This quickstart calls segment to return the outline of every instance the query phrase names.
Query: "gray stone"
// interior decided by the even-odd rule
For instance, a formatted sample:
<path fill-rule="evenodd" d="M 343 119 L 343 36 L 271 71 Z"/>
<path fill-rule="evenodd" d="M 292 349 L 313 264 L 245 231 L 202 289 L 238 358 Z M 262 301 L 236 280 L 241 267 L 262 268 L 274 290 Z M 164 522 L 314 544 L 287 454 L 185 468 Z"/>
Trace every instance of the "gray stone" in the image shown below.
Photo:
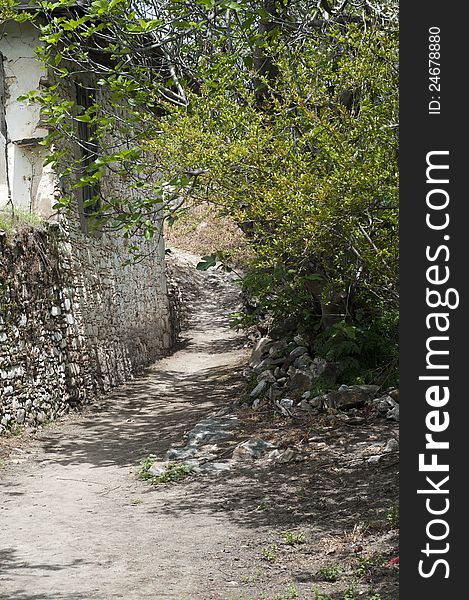
<path fill-rule="evenodd" d="M 384 452 L 393 452 L 399 450 L 399 443 L 396 439 L 392 438 L 388 440 L 384 449 Z"/>
<path fill-rule="evenodd" d="M 308 402 L 311 406 L 312 408 L 319 409 L 323 408 L 325 403 L 325 397 L 324 395 L 320 395 L 309 399 Z"/>
<path fill-rule="evenodd" d="M 255 459 L 260 458 L 276 447 L 274 445 L 259 438 L 252 438 L 238 445 L 234 450 L 232 456 L 234 460 Z"/>
<path fill-rule="evenodd" d="M 332 408 L 340 410 L 346 410 L 363 406 L 368 399 L 368 394 L 362 390 L 350 387 L 342 386 L 339 390 L 330 392 L 324 396 L 324 403 L 328 408 Z"/>
<path fill-rule="evenodd" d="M 250 398 L 254 399 L 260 396 L 266 392 L 269 386 L 269 382 L 265 379 L 261 379 L 255 387 L 251 392 L 250 394 Z"/>
<path fill-rule="evenodd" d="M 280 340 L 272 343 L 269 350 L 269 354 L 273 359 L 285 356 L 287 349 L 286 351 L 287 346 L 286 342 L 282 340 Z"/>
<path fill-rule="evenodd" d="M 232 468 L 232 464 L 228 462 L 206 462 L 208 463 L 201 464 L 197 467 L 194 467 L 194 472 L 199 473 L 215 476 L 220 475 L 227 472 Z"/>
<path fill-rule="evenodd" d="M 386 418 L 390 420 L 393 420 L 399 422 L 399 406 L 397 403 L 396 406 L 394 408 L 390 409 L 386 415 Z"/>
<path fill-rule="evenodd" d="M 256 374 L 260 374 L 262 372 L 266 370 L 268 370 L 276 364 L 274 359 L 268 357 L 264 359 L 259 363 L 254 366 L 253 365 L 253 370 Z"/>
<path fill-rule="evenodd" d="M 25 409 L 21 408 L 17 410 L 16 415 L 16 420 L 19 425 L 23 424 L 25 420 L 26 413 Z"/>
<path fill-rule="evenodd" d="M 278 398 L 280 398 L 283 393 L 283 391 L 281 387 L 277 384 L 273 384 L 269 389 L 267 393 L 268 398 L 271 402 L 275 402 Z"/>
<path fill-rule="evenodd" d="M 306 399 L 302 399 L 300 403 L 299 408 L 303 411 L 307 412 L 311 412 L 315 410 L 315 409 Z"/>
<path fill-rule="evenodd" d="M 287 448 L 286 450 L 282 451 L 277 449 L 270 452 L 267 458 L 271 461 L 275 463 L 285 464 L 293 461 L 296 457 L 297 453 L 293 448 Z"/>
<path fill-rule="evenodd" d="M 270 346 L 275 342 L 269 337 L 263 337 L 258 340 L 253 349 L 251 355 L 249 366 L 254 367 L 260 363 L 262 359 L 262 357 L 268 353 Z"/>
<path fill-rule="evenodd" d="M 290 352 L 289 356 L 291 359 L 295 359 L 299 357 L 308 352 L 307 348 L 303 346 L 299 346 L 295 348 Z"/>
<path fill-rule="evenodd" d="M 280 411 L 284 416 L 291 416 L 292 414 L 293 405 L 294 403 L 292 399 L 284 398 L 275 402 L 275 404 Z"/>
<path fill-rule="evenodd" d="M 271 371 L 267 370 L 265 370 L 259 374 L 257 378 L 259 382 L 263 380 L 264 380 L 270 383 L 275 383 L 276 379 L 274 375 Z"/>
<path fill-rule="evenodd" d="M 311 374 L 307 372 L 303 371 L 297 370 L 291 378 L 288 387 L 292 390 L 296 392 L 300 395 L 311 388 L 314 380 Z"/>
<path fill-rule="evenodd" d="M 336 380 L 341 370 L 340 364 L 337 362 L 330 362 L 320 357 L 313 358 L 313 360 L 309 368 L 314 378 L 317 379 L 321 377 L 331 380 L 332 382 Z"/>
<path fill-rule="evenodd" d="M 381 455 L 374 455 L 370 457 L 369 457 L 367 462 L 370 464 L 377 464 L 381 461 L 382 457 Z"/>
<path fill-rule="evenodd" d="M 393 408 L 398 404 L 388 394 L 384 396 L 380 397 L 373 400 L 372 403 L 373 408 L 383 413 L 388 411 Z"/>
<path fill-rule="evenodd" d="M 158 477 L 166 473 L 169 462 L 165 461 L 166 462 L 161 462 L 155 461 L 148 470 L 149 473 L 155 477 Z"/>
<path fill-rule="evenodd" d="M 313 359 L 307 354 L 303 354 L 303 355 L 296 359 L 295 360 L 293 364 L 295 368 L 302 370 L 309 368 L 312 363 Z"/>
<path fill-rule="evenodd" d="M 349 389 L 355 389 L 360 390 L 364 392 L 371 398 L 373 398 L 379 390 L 381 386 L 370 384 L 358 384 L 354 385 L 348 386 Z"/>

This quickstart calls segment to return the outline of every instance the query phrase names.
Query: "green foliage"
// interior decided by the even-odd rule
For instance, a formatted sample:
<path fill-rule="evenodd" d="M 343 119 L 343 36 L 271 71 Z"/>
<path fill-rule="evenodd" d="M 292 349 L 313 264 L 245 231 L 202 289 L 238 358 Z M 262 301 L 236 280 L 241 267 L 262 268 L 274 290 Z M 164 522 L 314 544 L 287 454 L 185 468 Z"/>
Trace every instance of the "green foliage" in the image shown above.
<path fill-rule="evenodd" d="M 302 532 L 294 533 L 296 532 L 287 531 L 283 533 L 283 537 L 284 541 L 286 544 L 291 546 L 303 544 L 305 541 L 305 534 Z"/>
<path fill-rule="evenodd" d="M 8 210 L 0 210 L 0 231 L 4 231 L 10 234 L 13 230 L 25 227 L 40 227 L 44 221 L 37 215 L 33 212 L 16 208 L 14 211 Z"/>
<path fill-rule="evenodd" d="M 153 484 L 162 484 L 178 482 L 184 479 L 190 475 L 192 471 L 191 467 L 185 464 L 169 463 L 165 472 L 157 477 L 150 472 L 151 467 L 156 460 L 156 456 L 151 454 L 141 461 L 140 468 L 138 472 L 138 477 L 145 481 L 149 481 Z"/>
<path fill-rule="evenodd" d="M 277 558 L 277 553 L 278 549 L 277 545 L 274 544 L 268 547 L 263 547 L 261 550 L 261 555 L 263 559 L 264 560 L 268 562 L 275 562 Z"/>
<path fill-rule="evenodd" d="M 53 76 L 50 86 L 28 96 L 28 101 L 39 103 L 45 126 L 49 128 L 50 162 L 75 183 L 56 208 L 62 211 L 73 210 L 74 198 L 85 185 L 96 191 L 87 206 L 96 226 L 120 230 L 125 237 L 137 235 L 147 241 L 154 239 L 164 218 L 172 219 L 185 202 L 210 202 L 221 215 L 229 216 L 245 231 L 250 250 L 242 285 L 256 309 L 249 315 L 236 318 L 237 324 L 253 323 L 266 313 L 280 320 L 286 315 L 295 319 L 308 338 L 315 340 L 316 352 L 341 363 L 345 379 L 395 383 L 397 369 L 398 201 L 397 149 L 398 97 L 398 38 L 395 2 L 372 3 L 333 3 L 333 16 L 318 2 L 318 21 L 310 18 L 309 3 L 252 3 L 245 0 L 204 0 L 172 1 L 94 0 L 83 12 L 51 11 L 68 6 L 68 0 L 41 3 L 51 19 L 36 20 L 34 12 L 17 18 L 32 20 L 40 30 L 41 45 L 36 52 Z M 62 93 L 65 86 L 92 72 L 87 89 L 95 89 L 86 106 Z M 126 181 L 126 194 L 99 194 L 102 177 L 111 174 Z M 61 140 L 74 139 L 84 126 L 90 135 L 85 158 Z M 220 262 L 229 269 L 228 257 L 217 253 L 203 257 L 197 268 L 204 270 Z"/>
<path fill-rule="evenodd" d="M 0 24 L 6 20 L 14 16 L 14 8 L 18 2 L 18 0 L 1 0 L 0 9 Z"/>
<path fill-rule="evenodd" d="M 268 110 L 259 110 L 254 96 L 246 89 L 244 75 L 237 75 L 227 61 L 219 63 L 213 77 L 207 76 L 200 93 L 188 96 L 188 108 L 174 108 L 160 121 L 162 134 L 149 145 L 163 169 L 202 173 L 188 193 L 191 198 L 210 199 L 221 211 L 232 216 L 244 229 L 255 256 L 247 266 L 243 287 L 258 309 L 246 318 L 252 323 L 257 313 L 296 317 L 307 334 L 317 338 L 317 353 L 342 363 L 348 380 L 361 376 L 386 380 L 395 377 L 397 358 L 398 179 L 397 172 L 397 38 L 395 33 L 349 27 L 345 33 L 332 29 L 325 40 L 319 36 L 306 42 L 298 53 L 278 55 L 278 74 Z M 343 105 L 344 89 L 354 98 L 350 106 Z"/>
<path fill-rule="evenodd" d="M 391 530 L 398 529 L 399 527 L 399 506 L 395 505 L 389 508 L 386 514 L 386 519 L 388 527 Z"/>
<path fill-rule="evenodd" d="M 339 579 L 340 575 L 340 569 L 338 566 L 331 563 L 327 563 L 329 564 L 320 567 L 319 572 L 320 575 L 323 580 L 331 583 L 335 582 Z"/>

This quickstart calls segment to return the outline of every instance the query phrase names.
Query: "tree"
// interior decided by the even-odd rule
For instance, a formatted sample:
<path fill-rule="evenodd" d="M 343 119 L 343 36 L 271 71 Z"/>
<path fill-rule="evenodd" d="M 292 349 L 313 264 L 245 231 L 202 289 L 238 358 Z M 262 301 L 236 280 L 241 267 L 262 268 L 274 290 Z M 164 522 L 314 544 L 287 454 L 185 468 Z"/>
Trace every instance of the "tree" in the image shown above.
<path fill-rule="evenodd" d="M 184 201 L 208 200 L 242 225 L 256 254 L 243 283 L 255 300 L 259 313 L 294 315 L 324 355 L 347 362 L 352 378 L 362 368 L 371 370 L 395 364 L 397 338 L 397 12 L 395 3 L 264 0 L 138 0 L 94 0 L 85 8 L 64 8 L 68 0 L 40 1 L 46 21 L 39 25 L 43 44 L 38 55 L 57 76 L 57 83 L 36 98 L 53 130 L 49 138 L 50 145 L 60 136 L 74 136 L 79 122 L 89 123 L 100 152 L 81 175 L 82 165 L 57 150 L 51 157 L 69 174 L 77 173 L 77 186 L 97 182 L 106 170 L 126 176 L 129 186 L 146 192 L 135 197 L 103 199 L 95 215 L 100 227 L 121 229 L 127 237 L 137 232 L 151 238 L 162 215 L 174 219 L 173 209 Z M 59 101 L 59 84 L 85 69 L 95 71 L 98 85 L 112 101 L 96 102 L 86 108 Z M 111 129 L 120 141 L 119 150 L 105 145 Z M 71 203 L 70 197 L 58 203 L 63 210 Z"/>

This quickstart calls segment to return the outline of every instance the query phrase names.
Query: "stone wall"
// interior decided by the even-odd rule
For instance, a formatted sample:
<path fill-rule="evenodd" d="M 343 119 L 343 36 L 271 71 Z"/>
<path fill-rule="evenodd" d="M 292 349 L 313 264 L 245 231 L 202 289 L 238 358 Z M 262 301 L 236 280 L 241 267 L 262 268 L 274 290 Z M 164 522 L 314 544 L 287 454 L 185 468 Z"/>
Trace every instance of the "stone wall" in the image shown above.
<path fill-rule="evenodd" d="M 0 432 L 21 425 L 37 425 L 68 411 L 71 406 L 90 401 L 98 394 L 120 384 L 157 358 L 168 352 L 175 340 L 174 313 L 166 287 L 162 242 L 154 246 L 151 253 L 137 263 L 129 263 L 124 240 L 108 236 L 92 237 L 83 235 L 80 231 L 53 224 L 42 230 L 30 230 L 8 236 L 0 231 Z"/>

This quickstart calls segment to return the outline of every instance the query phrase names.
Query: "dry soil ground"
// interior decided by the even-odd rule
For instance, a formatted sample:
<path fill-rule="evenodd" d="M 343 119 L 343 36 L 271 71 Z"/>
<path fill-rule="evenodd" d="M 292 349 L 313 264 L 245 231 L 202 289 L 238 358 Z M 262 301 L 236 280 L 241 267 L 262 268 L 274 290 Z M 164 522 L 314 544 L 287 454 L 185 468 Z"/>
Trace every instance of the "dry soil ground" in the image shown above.
<path fill-rule="evenodd" d="M 209 413 L 226 407 L 243 394 L 245 384 L 241 374 L 247 355 L 243 337 L 229 329 L 226 313 L 235 298 L 234 289 L 220 278 L 206 276 L 189 331 L 185 331 L 179 349 L 143 374 L 82 411 L 36 431 L 0 441 L 0 600 L 234 600 L 265 599 L 398 600 L 397 567 L 387 564 L 397 553 L 397 453 L 384 454 L 378 464 L 369 464 L 368 456 L 379 453 L 388 439 L 397 436 L 396 426 L 383 422 L 346 422 L 335 416 L 286 419 L 269 412 L 240 409 L 243 426 L 231 446 L 254 435 L 295 450 L 295 458 L 289 463 L 272 466 L 255 460 L 219 476 L 192 476 L 173 484 L 155 486 L 137 477 L 140 461 L 152 453 L 162 457 L 170 446 L 183 443 L 185 433 Z"/>

